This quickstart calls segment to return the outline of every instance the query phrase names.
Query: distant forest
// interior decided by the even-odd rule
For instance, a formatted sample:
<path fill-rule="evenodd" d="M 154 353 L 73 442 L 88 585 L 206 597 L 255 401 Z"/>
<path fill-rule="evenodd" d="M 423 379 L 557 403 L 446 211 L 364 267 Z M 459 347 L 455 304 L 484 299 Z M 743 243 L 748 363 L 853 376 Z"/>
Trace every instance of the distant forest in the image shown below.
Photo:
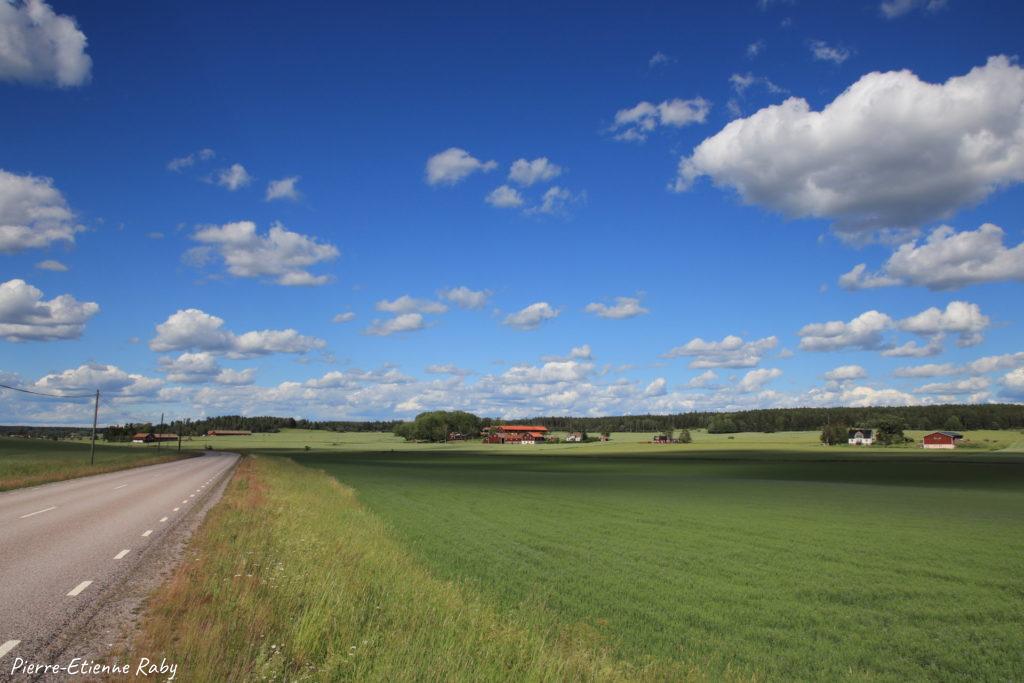
<path fill-rule="evenodd" d="M 694 412 L 669 415 L 644 415 L 609 417 L 538 417 L 522 421 L 545 426 L 552 430 L 600 432 L 664 432 L 671 429 L 693 429 L 704 428 L 716 433 L 747 432 L 806 431 L 819 430 L 829 424 L 870 427 L 887 417 L 898 417 L 904 419 L 907 429 L 925 430 L 934 429 L 1024 429 L 1024 404 L 989 404 L 967 405 L 948 404 L 929 406 L 851 408 L 847 407 L 763 409 L 733 412 Z"/>
<path fill-rule="evenodd" d="M 742 432 L 812 431 L 830 424 L 871 427 L 883 418 L 893 416 L 903 418 L 907 429 L 927 430 L 932 429 L 1024 429 L 1024 404 L 992 404 L 964 405 L 948 404 L 931 406 L 848 408 L 787 408 L 724 412 L 694 412 L 665 415 L 643 415 L 592 417 L 535 417 L 513 421 L 517 423 L 539 424 L 556 431 L 619 432 L 665 432 L 671 429 L 705 429 L 719 433 Z M 176 433 L 180 430 L 183 436 L 201 436 L 211 429 L 249 430 L 255 432 L 275 432 L 285 428 L 311 429 L 344 432 L 367 431 L 394 432 L 405 420 L 319 421 L 268 416 L 248 417 L 235 415 L 196 420 L 173 421 L 162 425 L 146 423 L 111 426 L 99 430 L 109 441 L 127 441 L 134 433 L 154 431 Z M 90 433 L 87 427 L 0 426 L 0 434 L 50 438 L 63 438 Z M 509 422 L 484 417 L 479 426 Z"/>

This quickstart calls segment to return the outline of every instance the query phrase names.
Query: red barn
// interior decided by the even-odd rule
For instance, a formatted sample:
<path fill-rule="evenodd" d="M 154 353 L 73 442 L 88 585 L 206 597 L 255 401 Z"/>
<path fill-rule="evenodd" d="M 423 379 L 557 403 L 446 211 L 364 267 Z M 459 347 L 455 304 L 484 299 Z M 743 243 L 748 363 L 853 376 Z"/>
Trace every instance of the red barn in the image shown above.
<path fill-rule="evenodd" d="M 957 441 L 963 439 L 963 435 L 955 432 L 940 431 L 924 435 L 922 444 L 924 448 L 941 449 L 952 449 L 956 447 Z"/>

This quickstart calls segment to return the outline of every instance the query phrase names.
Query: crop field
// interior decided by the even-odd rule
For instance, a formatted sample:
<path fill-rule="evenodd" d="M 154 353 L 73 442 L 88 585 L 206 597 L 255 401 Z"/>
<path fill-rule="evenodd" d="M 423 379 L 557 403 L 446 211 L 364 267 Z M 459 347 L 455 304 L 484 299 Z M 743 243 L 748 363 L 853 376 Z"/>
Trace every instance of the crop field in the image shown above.
<path fill-rule="evenodd" d="M 759 451 L 791 454 L 804 453 L 838 455 L 872 453 L 923 454 L 923 450 L 917 445 L 925 432 L 908 430 L 905 434 L 914 441 L 914 445 L 895 447 L 881 447 L 821 446 L 818 432 L 797 432 L 710 434 L 703 430 L 691 430 L 693 443 L 664 445 L 649 443 L 656 433 L 614 433 L 608 442 L 519 445 L 484 444 L 477 440 L 439 444 L 410 443 L 389 433 L 367 432 L 336 432 L 317 430 L 284 429 L 276 433 L 259 433 L 248 436 L 193 437 L 182 444 L 186 448 L 201 449 L 207 446 L 220 450 L 303 450 L 308 446 L 310 450 L 338 452 L 406 452 L 471 453 L 547 455 L 666 455 L 705 454 L 711 451 Z M 974 453 L 1008 449 L 1024 451 L 1024 433 L 1010 430 L 976 430 L 964 433 L 969 445 L 956 449 L 956 453 Z M 135 448 L 155 449 L 152 444 Z M 925 454 L 933 458 L 937 452 L 930 451 Z M 557 433 L 553 436 L 564 437 L 564 433 Z"/>
<path fill-rule="evenodd" d="M 0 437 L 0 491 L 66 479 L 162 462 L 181 457 L 173 449 L 165 447 L 159 454 L 155 449 L 138 449 L 123 445 L 111 445 L 97 442 L 95 464 L 90 465 L 90 452 L 88 443 L 11 437 Z"/>
<path fill-rule="evenodd" d="M 189 559 L 153 597 L 131 652 L 169 657 L 193 680 L 874 680 L 1020 680 L 1024 675 L 1024 459 L 1017 432 L 972 433 L 978 449 L 947 450 L 822 448 L 811 433 L 711 435 L 694 432 L 695 444 L 665 447 L 644 443 L 651 435 L 615 435 L 608 444 L 513 446 L 407 444 L 387 434 L 286 431 L 276 434 L 225 438 L 209 445 L 251 453 L 189 547 Z"/>
<path fill-rule="evenodd" d="M 425 564 L 431 574 L 480 594 L 508 619 L 540 619 L 548 630 L 589 634 L 618 660 L 635 666 L 672 666 L 713 678 L 1016 680 L 1024 676 L 1024 458 L 1009 455 L 976 461 L 932 459 L 834 461 L 803 459 L 692 461 L 682 458 L 547 458 L 426 452 L 379 455 L 300 453 L 294 458 L 353 487 L 362 503 L 386 522 L 388 532 Z"/>

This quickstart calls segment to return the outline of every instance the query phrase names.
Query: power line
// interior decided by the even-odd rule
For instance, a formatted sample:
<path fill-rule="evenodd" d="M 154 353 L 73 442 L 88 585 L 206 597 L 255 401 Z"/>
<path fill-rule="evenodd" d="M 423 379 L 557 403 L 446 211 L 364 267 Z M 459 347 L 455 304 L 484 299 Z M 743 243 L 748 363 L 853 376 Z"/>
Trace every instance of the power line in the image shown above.
<path fill-rule="evenodd" d="M 0 388 L 11 390 L 28 394 L 51 398 L 70 399 L 89 398 L 93 398 L 95 394 L 79 395 L 65 395 L 49 394 L 11 386 L 3 384 L 0 384 Z"/>

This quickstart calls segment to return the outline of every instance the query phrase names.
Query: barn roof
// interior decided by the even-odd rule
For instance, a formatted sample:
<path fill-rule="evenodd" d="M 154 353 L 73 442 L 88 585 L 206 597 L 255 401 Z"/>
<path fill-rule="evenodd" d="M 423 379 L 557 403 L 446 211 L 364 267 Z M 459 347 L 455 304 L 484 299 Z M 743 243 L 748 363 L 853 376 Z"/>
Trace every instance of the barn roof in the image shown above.
<path fill-rule="evenodd" d="M 963 438 L 963 434 L 955 432 L 947 431 L 941 431 L 937 432 L 933 432 L 932 435 L 937 434 L 941 434 L 956 439 Z"/>
<path fill-rule="evenodd" d="M 546 432 L 547 428 L 543 426 L 519 425 L 503 425 L 496 427 L 501 431 L 514 431 L 518 432 L 522 431 L 529 432 Z"/>

